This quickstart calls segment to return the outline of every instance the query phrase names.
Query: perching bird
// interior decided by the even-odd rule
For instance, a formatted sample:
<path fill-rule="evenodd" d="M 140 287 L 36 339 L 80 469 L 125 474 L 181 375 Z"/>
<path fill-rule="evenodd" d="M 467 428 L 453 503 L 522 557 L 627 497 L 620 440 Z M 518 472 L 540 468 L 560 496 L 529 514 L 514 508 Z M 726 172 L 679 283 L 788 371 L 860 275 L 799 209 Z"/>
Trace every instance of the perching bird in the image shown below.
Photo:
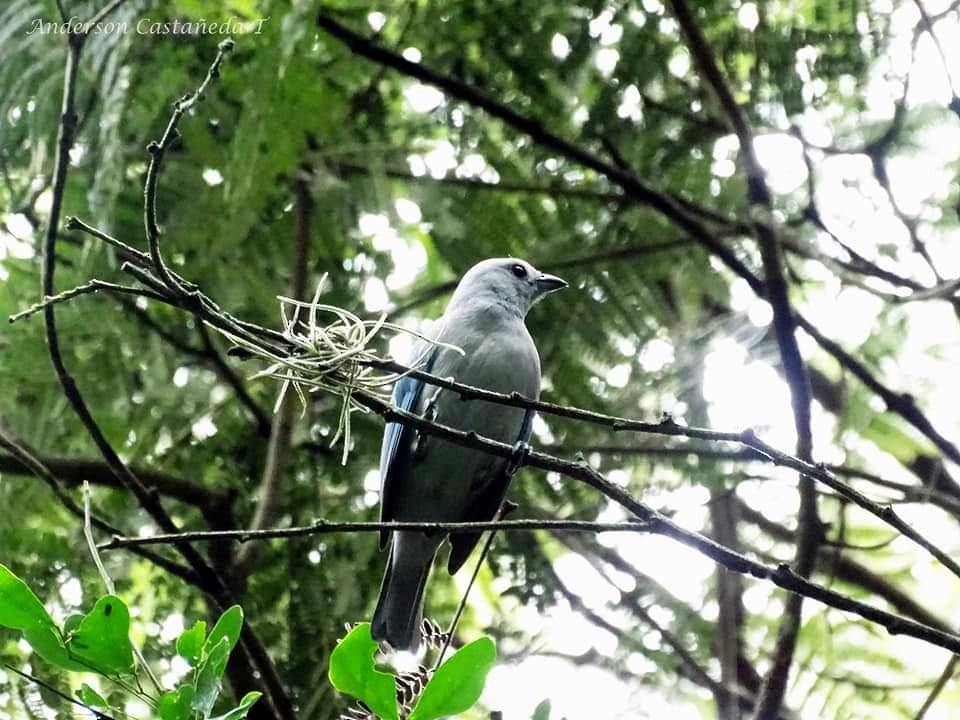
<path fill-rule="evenodd" d="M 539 354 L 523 320 L 531 306 L 546 294 L 567 286 L 561 278 L 539 272 L 527 262 L 510 258 L 482 260 L 463 276 L 437 326 L 441 345 L 420 341 L 414 346 L 410 364 L 440 377 L 451 377 L 461 383 L 503 393 L 518 392 L 529 398 L 538 398 L 541 378 Z M 515 462 L 444 441 L 401 424 L 389 423 L 385 428 L 381 453 L 381 521 L 440 522 L 488 521 L 494 518 L 503 502 Z M 416 651 L 419 643 L 424 591 L 433 559 L 445 536 L 416 531 L 394 531 L 390 539 L 390 553 L 371 627 L 372 636 L 398 650 Z M 441 424 L 513 445 L 522 453 L 531 430 L 533 411 L 476 400 L 463 400 L 458 393 L 441 389 L 408 376 L 397 383 L 392 400 L 399 407 Z M 452 535 L 448 570 L 452 574 L 461 567 L 480 538 L 480 533 Z M 388 544 L 387 532 L 382 532 L 381 548 Z"/>

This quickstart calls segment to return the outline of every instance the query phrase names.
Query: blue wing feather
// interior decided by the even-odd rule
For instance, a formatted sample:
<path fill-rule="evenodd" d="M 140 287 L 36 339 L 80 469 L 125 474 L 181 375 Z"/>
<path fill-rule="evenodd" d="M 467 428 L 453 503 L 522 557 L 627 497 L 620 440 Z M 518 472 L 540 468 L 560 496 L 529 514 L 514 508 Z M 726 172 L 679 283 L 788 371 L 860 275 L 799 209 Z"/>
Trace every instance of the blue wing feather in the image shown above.
<path fill-rule="evenodd" d="M 517 441 L 527 443 L 531 434 L 533 419 L 535 415 L 535 411 L 528 408 L 526 410 L 520 432 Z"/>

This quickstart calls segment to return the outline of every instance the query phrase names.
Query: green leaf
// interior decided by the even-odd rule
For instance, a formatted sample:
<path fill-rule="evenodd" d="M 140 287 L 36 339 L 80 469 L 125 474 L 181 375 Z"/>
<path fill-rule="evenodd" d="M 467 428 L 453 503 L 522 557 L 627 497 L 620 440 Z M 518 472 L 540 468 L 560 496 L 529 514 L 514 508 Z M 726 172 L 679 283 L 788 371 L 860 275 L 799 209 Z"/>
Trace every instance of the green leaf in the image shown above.
<path fill-rule="evenodd" d="M 80 689 L 76 693 L 78 698 L 85 704 L 89 706 L 105 709 L 109 709 L 109 705 L 103 697 L 95 690 L 86 683 L 83 683 Z"/>
<path fill-rule="evenodd" d="M 88 671 L 87 667 L 71 660 L 69 652 L 64 644 L 60 634 L 56 627 L 37 626 L 24 631 L 24 637 L 38 655 L 51 664 L 67 670 L 80 671 Z"/>
<path fill-rule="evenodd" d="M 551 709 L 551 704 L 548 698 L 537 705 L 532 716 L 531 720 L 549 720 Z"/>
<path fill-rule="evenodd" d="M 246 694 L 241 700 L 238 706 L 224 714 L 210 720 L 243 720 L 247 715 L 252 706 L 258 701 L 261 696 L 260 692 L 253 691 Z"/>
<path fill-rule="evenodd" d="M 40 626 L 54 628 L 55 624 L 39 600 L 29 587 L 6 567 L 0 563 L 0 625 L 10 628 L 23 631 Z"/>
<path fill-rule="evenodd" d="M 29 587 L 6 567 L 0 564 L 0 625 L 22 631 L 26 640 L 37 654 L 49 663 L 64 669 L 81 671 L 87 668 L 71 660 L 60 631 L 39 600 Z"/>
<path fill-rule="evenodd" d="M 190 684 L 184 684 L 174 691 L 169 691 L 163 694 L 158 701 L 157 710 L 161 720 L 190 720 L 195 688 Z"/>
<path fill-rule="evenodd" d="M 493 666 L 496 658 L 496 649 L 492 639 L 483 637 L 462 648 L 441 665 L 427 684 L 408 720 L 434 720 L 464 712 L 474 705 L 482 693 L 486 676 Z"/>
<path fill-rule="evenodd" d="M 84 614 L 73 614 L 68 617 L 64 623 L 63 628 L 63 632 L 65 636 L 68 636 L 78 628 L 84 617 Z"/>
<path fill-rule="evenodd" d="M 396 696 L 396 686 L 394 676 L 376 670 L 373 659 L 379 645 L 371 638 L 369 623 L 361 623 L 351 630 L 335 647 L 330 657 L 328 675 L 331 683 L 338 691 L 361 701 L 383 720 L 398 720 L 398 710 Z"/>
<path fill-rule="evenodd" d="M 208 717 L 219 695 L 220 689 L 220 680 L 226 667 L 231 648 L 229 638 L 221 637 L 220 641 L 211 649 L 207 651 L 197 670 L 196 692 L 192 702 L 193 708 L 201 713 L 204 718 Z"/>
<path fill-rule="evenodd" d="M 206 633 L 206 623 L 202 620 L 198 620 L 193 627 L 183 632 L 176 641 L 176 649 L 178 654 L 182 657 L 192 666 L 196 666 L 200 661 Z"/>
<path fill-rule="evenodd" d="M 129 637 L 129 612 L 124 602 L 116 596 L 107 595 L 100 598 L 93 609 L 82 620 L 74 633 L 66 642 L 70 658 L 90 669 L 105 675 L 132 673 L 134 666 L 132 647 Z"/>
<path fill-rule="evenodd" d="M 242 608 L 238 605 L 234 605 L 223 612 L 213 628 L 203 647 L 203 652 L 208 653 L 219 644 L 222 638 L 227 638 L 229 642 L 227 650 L 228 656 L 238 641 L 242 627 L 244 618 Z"/>

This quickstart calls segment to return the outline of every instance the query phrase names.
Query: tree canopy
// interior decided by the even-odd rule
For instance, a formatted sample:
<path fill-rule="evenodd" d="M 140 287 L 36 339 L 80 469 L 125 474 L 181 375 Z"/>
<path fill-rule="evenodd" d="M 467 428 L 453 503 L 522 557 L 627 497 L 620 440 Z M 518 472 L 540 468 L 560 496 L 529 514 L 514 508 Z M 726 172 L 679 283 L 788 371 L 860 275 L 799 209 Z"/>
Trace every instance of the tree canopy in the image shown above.
<path fill-rule="evenodd" d="M 390 323 L 363 348 L 371 358 L 404 361 L 415 336 L 439 316 L 460 275 L 484 257 L 520 256 L 571 285 L 527 317 L 543 363 L 543 402 L 533 428 L 534 453 L 511 484 L 512 519 L 645 523 L 642 533 L 506 528 L 495 535 L 452 641 L 457 648 L 486 634 L 498 644 L 481 702 L 463 717 L 948 718 L 960 707 L 953 660 L 958 578 L 960 297 L 960 4 L 946 0 L 749 2 L 476 0 L 280 1 L 9 0 L 0 15 L 0 315 L 17 316 L 0 335 L 0 562 L 25 581 L 61 627 L 109 591 L 130 608 L 130 636 L 168 690 L 189 670 L 177 638 L 198 619 L 213 623 L 235 602 L 243 608 L 221 713 L 261 692 L 248 717 L 274 720 L 339 718 L 349 704 L 327 680 L 328 662 L 346 625 L 369 620 L 384 564 L 374 532 L 316 532 L 244 542 L 226 539 L 101 550 L 109 590 L 84 540 L 84 502 L 101 522 L 89 529 L 98 542 L 176 531 L 269 529 L 376 520 L 384 405 L 348 397 L 337 380 L 303 395 L 268 376 L 244 332 L 297 360 L 315 351 L 287 342 L 307 313 L 282 298 L 340 308 L 368 329 L 384 314 Z M 64 698 L 14 672 L 23 670 L 71 695 L 82 687 L 7 630 L 0 634 L 0 719 L 77 711 Z M 426 613 L 442 630 L 450 626 L 478 554 L 454 579 L 437 566 L 430 580 Z M 84 687 L 131 717 L 153 716 L 122 687 L 86 677 Z"/>

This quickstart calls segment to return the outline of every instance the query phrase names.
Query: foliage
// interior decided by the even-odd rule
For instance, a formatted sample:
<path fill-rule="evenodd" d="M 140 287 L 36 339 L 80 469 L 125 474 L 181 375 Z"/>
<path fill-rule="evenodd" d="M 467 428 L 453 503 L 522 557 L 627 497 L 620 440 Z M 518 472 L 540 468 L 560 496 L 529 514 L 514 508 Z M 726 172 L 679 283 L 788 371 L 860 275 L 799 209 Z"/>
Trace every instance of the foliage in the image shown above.
<path fill-rule="evenodd" d="M 101 596 L 87 615 L 69 617 L 61 629 L 53 620 L 30 588 L 7 568 L 0 564 L 0 626 L 22 631 L 24 638 L 38 655 L 53 666 L 77 673 L 93 673 L 115 682 L 151 704 L 160 720 L 242 720 L 260 696 L 259 692 L 248 692 L 236 707 L 211 719 L 211 713 L 220 693 L 220 684 L 230 653 L 238 641 L 243 619 L 242 610 L 236 605 L 222 614 L 208 637 L 204 639 L 204 624 L 201 620 L 192 628 L 181 634 L 176 643 L 177 650 L 193 669 L 192 674 L 175 688 L 155 698 L 126 684 L 137 672 L 129 635 L 130 613 L 122 598 L 112 595 Z M 115 707 L 89 685 L 83 682 L 76 695 L 85 706 L 107 712 L 115 712 Z"/>
<path fill-rule="evenodd" d="M 485 677 L 495 663 L 496 651 L 493 641 L 484 637 L 476 640 L 459 649 L 434 670 L 404 717 L 410 720 L 435 720 L 467 711 L 476 703 L 482 693 Z M 337 690 L 357 699 L 383 720 L 395 720 L 399 718 L 397 676 L 377 669 L 374 660 L 379 645 L 370 637 L 370 623 L 360 623 L 341 640 L 331 654 L 328 674 L 331 682 Z"/>
<path fill-rule="evenodd" d="M 159 208 L 167 261 L 234 315 L 284 332 L 276 297 L 287 297 L 299 262 L 310 290 L 327 274 L 318 303 L 348 310 L 370 330 L 381 317 L 420 334 L 442 311 L 451 282 L 479 258 L 512 254 L 564 276 L 572 285 L 554 307 L 534 307 L 527 324 L 541 352 L 545 399 L 604 412 L 756 432 L 790 451 L 793 425 L 768 308 L 729 267 L 653 207 L 625 200 L 617 184 L 472 105 L 366 60 L 315 27 L 318 2 L 268 0 L 126 0 L 111 18 L 119 22 L 269 18 L 260 31 L 235 33 L 236 49 L 202 104 L 183 120 L 160 177 Z M 751 123 L 774 196 L 772 214 L 782 239 L 792 304 L 898 395 L 910 398 L 948 440 L 960 437 L 955 405 L 956 301 L 909 297 L 958 276 L 955 95 L 915 2 L 707 2 L 691 3 L 733 94 Z M 325 12 L 367 37 L 475 88 L 597 157 L 625 166 L 658 190 L 708 211 L 709 231 L 736 259 L 762 275 L 736 142 L 669 9 L 658 1 L 365 0 L 323 3 Z M 658 538 L 591 538 L 540 532 L 499 534 L 460 624 L 464 633 L 495 638 L 500 659 L 471 718 L 499 709 L 512 678 L 531 695 L 513 714 L 558 717 L 578 718 L 577 693 L 613 703 L 625 714 L 719 715 L 711 683 L 734 673 L 748 700 L 758 693 L 783 615 L 783 595 L 751 577 L 726 594 L 714 567 Z M 269 366 L 228 355 L 229 344 L 163 304 L 99 292 L 57 306 L 65 363 L 107 438 L 184 529 L 248 528 L 262 499 L 280 382 L 254 376 Z M 174 635 L 189 678 L 156 700 L 161 720 L 226 712 L 275 719 L 271 704 L 244 694 L 259 682 L 247 653 L 231 652 L 242 618 L 230 614 L 223 628 L 208 592 L 129 552 L 105 554 L 118 594 L 100 598 L 98 575 L 80 556 L 82 524 L 3 449 L 0 453 L 0 559 L 9 566 L 0 584 L 1 661 L 41 677 L 66 677 L 87 705 L 120 707 L 128 695 L 96 685 L 79 668 L 123 679 L 130 667 L 127 636 L 144 648 Z M 143 251 L 144 146 L 161 135 L 174 100 L 202 79 L 221 36 L 140 34 L 134 30 L 90 36 L 77 80 L 79 123 L 61 215 L 80 217 Z M 383 564 L 372 535 L 353 533 L 239 545 L 217 542 L 198 547 L 237 598 L 302 717 L 333 720 L 343 711 L 325 680 L 344 624 L 369 617 Z M 586 461 L 684 526 L 717 534 L 728 498 L 738 549 L 771 563 L 794 561 L 797 478 L 723 447 L 606 430 L 561 418 L 539 418 L 534 430 L 537 449 Z M 11 0 L 0 11 L 0 315 L 14 315 L 36 302 L 66 49 L 63 35 L 27 33 L 34 19 L 58 17 L 53 0 Z M 933 444 L 824 348 L 800 334 L 815 399 L 815 459 L 853 469 L 850 485 L 896 507 L 939 545 L 957 554 L 957 470 Z M 946 654 L 881 634 L 863 621 L 806 601 L 786 705 L 814 717 L 914 718 L 943 669 Z M 157 532 L 157 523 L 107 469 L 52 378 L 40 315 L 5 326 L 0 336 L 1 424 L 50 467 L 70 497 L 85 478 L 95 485 L 94 511 L 130 536 Z M 330 447 L 343 418 L 337 399 L 317 391 L 290 414 L 270 525 L 374 519 L 381 422 L 371 415 L 356 415 L 349 440 Z M 853 597 L 950 629 L 956 581 L 878 522 L 826 491 L 819 502 L 827 539 L 813 578 Z M 581 483 L 524 469 L 509 491 L 520 516 L 616 520 L 622 513 Z M 56 282 L 58 292 L 96 278 L 121 282 L 122 253 L 61 224 Z M 65 700 L 0 674 L 0 713 L 17 719 L 69 711 Z M 460 598 L 459 585 L 435 571 L 426 604 L 431 617 L 450 618 Z M 952 64 L 957 7 L 921 0 Z M 401 356 L 408 339 L 375 335 L 368 350 Z M 949 682 L 934 706 L 948 714 L 960 707 L 960 690 Z M 107 2 L 64 0 L 69 12 L 87 18 Z M 736 633 L 721 624 L 719 608 L 733 595 Z M 734 671 L 720 648 L 733 637 L 738 651 Z M 170 631 L 184 618 L 203 618 L 180 634 Z"/>

